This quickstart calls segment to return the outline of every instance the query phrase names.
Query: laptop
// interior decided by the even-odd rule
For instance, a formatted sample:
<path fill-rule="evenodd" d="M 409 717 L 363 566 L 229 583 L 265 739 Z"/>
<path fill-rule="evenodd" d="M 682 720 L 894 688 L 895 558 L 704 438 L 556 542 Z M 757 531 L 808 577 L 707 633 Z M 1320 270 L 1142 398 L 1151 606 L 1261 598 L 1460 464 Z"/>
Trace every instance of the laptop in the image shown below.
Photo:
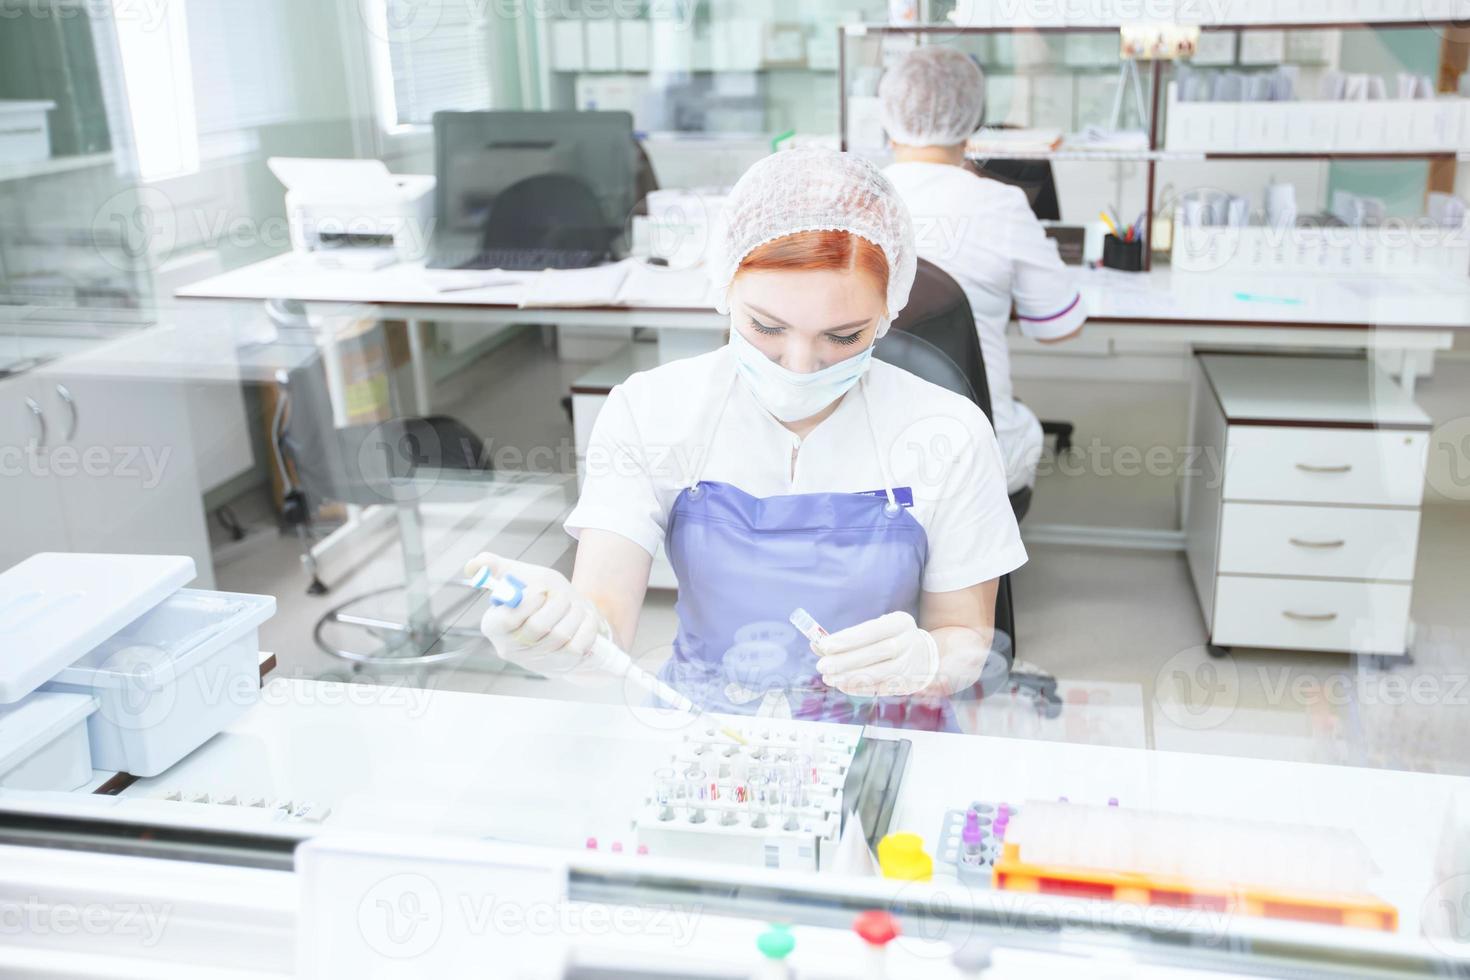
<path fill-rule="evenodd" d="M 467 112 L 445 111 L 434 114 L 436 169 L 436 220 L 429 267 L 440 269 L 500 269 L 586 268 L 619 257 L 627 251 L 625 228 L 636 201 L 636 170 L 631 113 L 610 111 L 485 111 Z"/>

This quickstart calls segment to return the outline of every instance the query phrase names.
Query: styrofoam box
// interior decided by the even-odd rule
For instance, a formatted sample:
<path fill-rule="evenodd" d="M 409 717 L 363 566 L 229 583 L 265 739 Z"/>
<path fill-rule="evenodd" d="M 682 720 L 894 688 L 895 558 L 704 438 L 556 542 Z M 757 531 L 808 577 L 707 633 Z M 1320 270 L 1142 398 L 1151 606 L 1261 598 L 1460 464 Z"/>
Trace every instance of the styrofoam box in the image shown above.
<path fill-rule="evenodd" d="M 0 100 L 0 164 L 14 164 L 33 163 L 47 160 L 51 157 L 48 112 L 56 107 L 56 102 L 35 100 Z"/>
<path fill-rule="evenodd" d="M 1456 149 L 1470 118 L 1470 99 L 1450 95 L 1432 99 L 1347 101 L 1240 102 L 1179 102 L 1176 83 L 1169 83 L 1167 104 L 1166 149 L 1178 151 L 1232 152 L 1417 151 L 1441 152 Z"/>
<path fill-rule="evenodd" d="M 53 692 L 35 692 L 16 704 L 0 706 L 0 788 L 17 790 L 70 791 L 85 785 L 92 777 L 92 765 L 86 721 L 97 709 L 97 699 L 84 694 Z"/>
<path fill-rule="evenodd" d="M 274 597 L 182 589 L 58 674 L 43 690 L 92 694 L 100 706 L 87 722 L 93 766 L 102 769 L 123 771 L 140 776 L 156 776 L 219 732 L 259 699 L 258 627 L 275 612 Z"/>

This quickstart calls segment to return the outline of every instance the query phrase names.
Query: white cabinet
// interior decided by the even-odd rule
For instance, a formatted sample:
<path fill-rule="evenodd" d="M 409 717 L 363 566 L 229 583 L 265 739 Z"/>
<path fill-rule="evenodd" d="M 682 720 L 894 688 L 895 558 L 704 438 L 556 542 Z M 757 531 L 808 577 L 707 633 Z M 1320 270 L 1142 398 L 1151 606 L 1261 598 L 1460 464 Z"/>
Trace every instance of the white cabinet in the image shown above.
<path fill-rule="evenodd" d="M 1191 429 L 1198 460 L 1185 480 L 1184 499 L 1188 561 L 1213 644 L 1395 655 L 1405 654 L 1430 422 L 1402 389 L 1366 359 L 1342 357 L 1202 355 L 1196 361 Z"/>
<path fill-rule="evenodd" d="M 214 587 L 211 558 L 183 387 L 166 380 L 95 376 L 68 368 L 66 358 L 0 384 L 0 479 L 5 505 L 0 511 L 0 567 L 7 567 L 40 550 L 188 555 L 198 570 L 195 587 Z"/>
<path fill-rule="evenodd" d="M 45 467 L 42 446 L 48 425 L 41 402 L 41 389 L 28 374 L 0 381 L 0 569 L 8 568 L 38 551 L 65 549 L 65 523 L 58 490 Z"/>

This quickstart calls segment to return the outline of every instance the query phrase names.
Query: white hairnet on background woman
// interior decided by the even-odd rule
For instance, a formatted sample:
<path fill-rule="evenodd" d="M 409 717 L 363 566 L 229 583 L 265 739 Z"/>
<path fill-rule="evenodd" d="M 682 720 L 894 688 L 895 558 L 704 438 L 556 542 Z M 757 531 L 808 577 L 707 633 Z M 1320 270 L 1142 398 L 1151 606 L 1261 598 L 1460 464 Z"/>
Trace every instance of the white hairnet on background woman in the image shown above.
<path fill-rule="evenodd" d="M 946 146 L 964 143 L 981 124 L 984 113 L 984 77 L 978 65 L 967 55 L 954 49 L 938 46 L 926 46 L 911 52 L 883 75 L 879 85 L 880 119 L 891 141 L 912 146 Z"/>

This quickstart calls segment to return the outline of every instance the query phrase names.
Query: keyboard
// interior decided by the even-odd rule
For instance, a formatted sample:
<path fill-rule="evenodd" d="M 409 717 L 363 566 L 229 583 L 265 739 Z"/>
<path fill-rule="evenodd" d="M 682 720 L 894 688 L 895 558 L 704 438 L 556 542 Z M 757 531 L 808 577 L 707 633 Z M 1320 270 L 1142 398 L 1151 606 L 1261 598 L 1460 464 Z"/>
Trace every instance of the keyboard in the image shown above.
<path fill-rule="evenodd" d="M 429 264 L 429 268 L 527 270 L 584 268 L 601 264 L 606 257 L 605 253 L 589 249 L 521 248 L 506 247 L 490 249 L 470 256 L 437 257 Z"/>

